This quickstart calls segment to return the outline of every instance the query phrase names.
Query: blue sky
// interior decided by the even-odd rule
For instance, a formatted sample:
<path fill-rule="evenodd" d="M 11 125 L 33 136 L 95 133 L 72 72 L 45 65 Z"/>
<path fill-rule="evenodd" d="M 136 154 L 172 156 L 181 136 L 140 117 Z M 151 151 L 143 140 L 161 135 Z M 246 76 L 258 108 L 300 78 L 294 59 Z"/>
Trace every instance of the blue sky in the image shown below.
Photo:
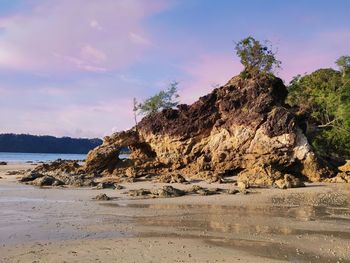
<path fill-rule="evenodd" d="M 282 69 L 276 73 L 287 83 L 293 76 L 325 67 L 334 67 L 334 61 L 341 55 L 350 54 L 350 19 L 348 13 L 350 1 L 340 0 L 327 1 L 243 0 L 55 0 L 0 0 L 0 116 L 1 120 L 0 133 L 6 132 L 44 134 L 80 137 L 100 137 L 115 131 L 129 128 L 133 125 L 132 110 L 132 97 L 142 100 L 164 88 L 172 81 L 178 80 L 182 103 L 190 103 L 211 90 L 213 85 L 223 84 L 240 71 L 242 67 L 234 53 L 234 42 L 250 35 L 260 40 L 270 40 L 278 52 L 277 56 L 282 62 Z"/>

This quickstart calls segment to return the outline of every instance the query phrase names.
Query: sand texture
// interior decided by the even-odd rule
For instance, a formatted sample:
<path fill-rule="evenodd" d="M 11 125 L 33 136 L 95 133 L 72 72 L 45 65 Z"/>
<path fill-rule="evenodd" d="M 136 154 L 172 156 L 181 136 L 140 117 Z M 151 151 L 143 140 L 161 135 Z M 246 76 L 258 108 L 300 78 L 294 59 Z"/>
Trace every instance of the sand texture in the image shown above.
<path fill-rule="evenodd" d="M 245 195 L 240 193 L 233 195 L 225 194 L 205 196 L 189 195 L 173 198 L 134 198 L 125 194 L 129 189 L 154 188 L 167 184 L 147 182 L 123 183 L 124 189 L 118 190 L 106 189 L 96 190 L 89 188 L 41 188 L 18 183 L 15 175 L 6 175 L 6 171 L 32 168 L 32 165 L 11 165 L 0 166 L 0 262 L 350 262 L 350 184 L 313 184 L 306 187 L 285 190 L 275 189 L 249 189 L 250 193 Z M 113 198 L 109 201 L 97 201 L 91 199 L 102 192 Z M 208 184 L 199 182 L 195 183 L 207 187 L 231 188 L 230 184 Z M 185 189 L 192 185 L 170 184 L 178 189 Z"/>

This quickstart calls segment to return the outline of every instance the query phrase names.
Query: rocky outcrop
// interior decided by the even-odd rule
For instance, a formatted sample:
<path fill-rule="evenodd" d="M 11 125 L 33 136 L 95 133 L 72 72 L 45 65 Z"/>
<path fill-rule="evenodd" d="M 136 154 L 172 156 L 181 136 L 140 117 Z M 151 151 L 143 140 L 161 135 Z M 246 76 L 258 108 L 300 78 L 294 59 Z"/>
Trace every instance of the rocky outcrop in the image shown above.
<path fill-rule="evenodd" d="M 336 177 L 330 178 L 326 180 L 327 182 L 338 183 L 350 183 L 350 160 L 347 160 L 347 161 L 344 165 L 339 167 L 339 172 Z"/>
<path fill-rule="evenodd" d="M 80 165 L 77 161 L 58 160 L 53 162 L 39 165 L 32 170 L 25 173 L 20 179 L 20 181 L 38 186 L 59 186 L 63 185 L 78 186 L 94 186 L 98 184 L 95 181 L 94 175 L 86 173 L 84 167 Z"/>
<path fill-rule="evenodd" d="M 187 178 L 213 178 L 220 181 L 224 176 L 238 175 L 238 180 L 249 185 L 264 185 L 269 186 L 276 185 L 281 188 L 301 186 L 303 181 L 319 181 L 332 176 L 332 172 L 313 152 L 294 115 L 284 103 L 287 93 L 286 88 L 281 80 L 277 78 L 253 79 L 244 80 L 239 77 L 234 77 L 225 85 L 214 90 L 191 105 L 179 105 L 177 109 L 168 109 L 146 116 L 134 129 L 118 133 L 105 137 L 102 145 L 89 152 L 87 157 L 85 169 L 86 173 L 104 176 L 114 176 L 122 178 L 137 178 L 143 176 L 153 176 L 169 174 L 176 172 Z M 120 151 L 126 147 L 130 148 L 131 153 L 128 160 L 119 158 Z"/>
<path fill-rule="evenodd" d="M 178 197 L 186 195 L 200 195 L 204 196 L 211 195 L 226 194 L 233 195 L 239 193 L 247 194 L 242 192 L 236 189 L 226 189 L 214 188 L 210 189 L 196 185 L 194 185 L 188 189 L 182 190 L 178 189 L 171 186 L 164 186 L 160 188 L 152 189 L 134 189 L 128 191 L 129 196 L 133 197 L 146 198 L 161 198 Z"/>

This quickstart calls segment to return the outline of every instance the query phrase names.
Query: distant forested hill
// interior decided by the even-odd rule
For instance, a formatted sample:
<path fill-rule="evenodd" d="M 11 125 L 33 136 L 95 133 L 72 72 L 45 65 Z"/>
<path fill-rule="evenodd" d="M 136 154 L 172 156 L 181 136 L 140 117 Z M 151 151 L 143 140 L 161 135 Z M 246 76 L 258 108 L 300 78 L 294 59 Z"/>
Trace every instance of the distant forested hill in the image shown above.
<path fill-rule="evenodd" d="M 74 138 L 66 137 L 59 138 L 51 136 L 40 136 L 20 134 L 21 135 L 13 134 L 0 134 L 0 152 L 13 152 L 36 153 L 69 153 L 84 154 L 102 143 L 102 139 L 78 139 Z"/>

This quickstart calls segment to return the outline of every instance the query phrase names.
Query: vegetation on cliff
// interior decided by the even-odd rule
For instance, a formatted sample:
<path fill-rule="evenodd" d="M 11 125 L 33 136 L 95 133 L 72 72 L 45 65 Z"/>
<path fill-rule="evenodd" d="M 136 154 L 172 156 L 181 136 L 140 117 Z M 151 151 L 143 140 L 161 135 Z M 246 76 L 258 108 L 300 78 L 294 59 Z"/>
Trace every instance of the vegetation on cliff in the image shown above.
<path fill-rule="evenodd" d="M 300 76 L 295 77 L 291 82 L 288 89 L 289 93 L 287 101 L 290 105 L 298 107 L 298 114 L 300 117 L 308 120 L 305 129 L 306 135 L 318 154 L 327 157 L 337 157 L 350 158 L 350 57 L 343 56 L 336 61 L 340 70 L 328 69 L 320 69 L 308 75 Z"/>
<path fill-rule="evenodd" d="M 149 115 L 149 114 L 157 112 L 164 109 L 170 109 L 177 106 L 179 103 L 176 98 L 179 98 L 177 91 L 178 82 L 174 82 L 170 83 L 169 87 L 165 90 L 163 90 L 147 99 L 142 103 L 137 103 L 135 99 L 134 100 L 134 106 L 133 110 L 134 112 L 138 112 L 143 115 Z M 136 118 L 135 121 L 136 123 Z"/>
<path fill-rule="evenodd" d="M 103 143 L 101 139 L 81 139 L 66 137 L 58 138 L 51 136 L 40 136 L 21 134 L 0 134 L 0 152 L 14 152 L 37 153 L 65 153 L 84 154 Z"/>

